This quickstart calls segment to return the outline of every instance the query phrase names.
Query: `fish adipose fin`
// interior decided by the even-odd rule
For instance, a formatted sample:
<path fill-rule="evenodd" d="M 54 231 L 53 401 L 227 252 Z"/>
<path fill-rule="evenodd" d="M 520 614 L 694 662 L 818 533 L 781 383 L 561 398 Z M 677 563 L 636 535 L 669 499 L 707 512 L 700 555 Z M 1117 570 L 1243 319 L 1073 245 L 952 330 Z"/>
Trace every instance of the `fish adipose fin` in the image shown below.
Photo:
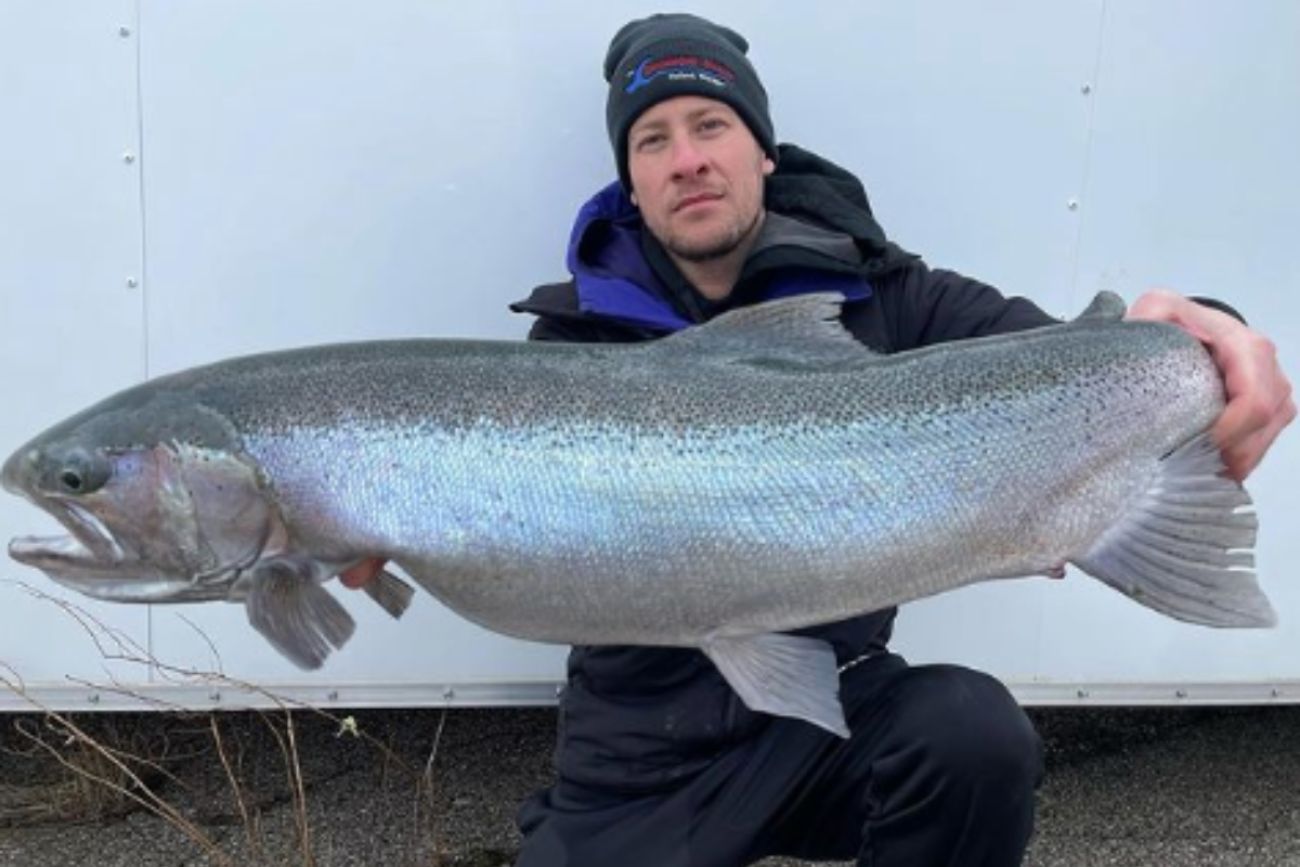
<path fill-rule="evenodd" d="M 276 649 L 300 668 L 311 670 L 319 668 L 333 649 L 341 648 L 351 636 L 356 625 L 344 607 L 327 592 L 312 576 L 283 561 L 274 561 L 255 566 L 256 573 L 251 578 L 245 604 L 249 621 Z"/>
<path fill-rule="evenodd" d="M 775 715 L 802 719 L 838 736 L 847 738 L 849 733 L 838 696 L 839 678 L 836 658 L 830 645 L 823 640 L 783 634 L 764 634 L 744 637 L 711 639 L 701 647 L 749 709 Z"/>
<path fill-rule="evenodd" d="M 1144 605 L 1180 620 L 1218 627 L 1268 627 L 1276 624 L 1276 617 L 1253 572 L 1257 518 L 1253 512 L 1239 510 L 1252 504 L 1249 495 L 1238 483 L 1220 475 L 1222 465 L 1218 450 L 1208 435 L 1201 434 L 1162 459 L 1153 487 L 1118 521 L 1104 533 L 1084 556 L 1073 559 L 1081 569 Z"/>
<path fill-rule="evenodd" d="M 384 569 L 375 578 L 364 585 L 365 593 L 394 619 L 400 618 L 409 606 L 414 596 L 414 590 L 409 584 L 388 571 Z"/>
<path fill-rule="evenodd" d="M 801 367 L 861 361 L 875 354 L 854 338 L 838 319 L 844 299 L 839 292 L 818 292 L 789 297 L 729 311 L 704 324 L 685 329 L 644 346 L 645 351 L 664 353 L 669 359 L 688 354 L 695 365 L 701 359 L 730 363 L 737 360 L 786 364 Z"/>
<path fill-rule="evenodd" d="M 1076 320 L 1118 321 L 1122 319 L 1127 311 L 1126 303 L 1117 294 L 1107 291 L 1102 291 L 1097 293 L 1087 307 L 1078 316 Z"/>

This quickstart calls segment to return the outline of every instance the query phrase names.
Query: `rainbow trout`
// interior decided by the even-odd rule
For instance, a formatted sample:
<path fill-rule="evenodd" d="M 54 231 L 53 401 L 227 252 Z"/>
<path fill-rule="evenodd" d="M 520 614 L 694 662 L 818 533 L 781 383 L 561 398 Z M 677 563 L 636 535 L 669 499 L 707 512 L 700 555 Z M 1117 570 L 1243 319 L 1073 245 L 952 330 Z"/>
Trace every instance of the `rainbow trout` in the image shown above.
<path fill-rule="evenodd" d="M 69 536 L 14 539 L 10 555 L 90 597 L 131 602 L 242 601 L 253 626 L 295 664 L 314 669 L 349 638 L 354 622 L 322 584 L 365 558 L 387 557 L 451 609 L 491 630 L 543 642 L 692 646 L 704 650 L 751 709 L 804 719 L 844 736 L 835 658 L 826 642 L 783 634 L 989 579 L 1061 572 L 1069 562 L 1142 604 L 1176 618 L 1216 626 L 1270 626 L 1275 617 L 1252 572 L 1256 519 L 1243 487 L 1221 476 L 1218 454 L 1205 432 L 1222 408 L 1222 385 L 1214 365 L 1198 341 L 1172 325 L 1122 321 L 1123 302 L 1103 294 L 1073 323 L 884 356 L 864 348 L 838 324 L 839 296 L 807 295 L 734 311 L 651 344 L 611 345 L 429 340 L 332 345 L 235 359 L 155 379 L 111 397 L 37 436 L 4 463 L 3 484 L 61 520 Z M 411 588 L 386 573 L 372 593 L 394 616 L 406 608 Z"/>

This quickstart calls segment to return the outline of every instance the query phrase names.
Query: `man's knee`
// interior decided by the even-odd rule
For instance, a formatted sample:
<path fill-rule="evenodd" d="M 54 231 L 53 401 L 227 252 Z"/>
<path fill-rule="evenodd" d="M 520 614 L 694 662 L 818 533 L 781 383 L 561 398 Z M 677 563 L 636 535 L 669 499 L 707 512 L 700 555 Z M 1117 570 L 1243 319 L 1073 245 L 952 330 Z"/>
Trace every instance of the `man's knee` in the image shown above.
<path fill-rule="evenodd" d="M 955 666 L 926 666 L 913 669 L 900 704 L 901 724 L 898 730 L 924 757 L 926 764 L 947 782 L 962 787 L 993 788 L 1006 792 L 1033 789 L 1042 777 L 1042 743 L 1027 716 L 1000 681 L 982 673 Z"/>

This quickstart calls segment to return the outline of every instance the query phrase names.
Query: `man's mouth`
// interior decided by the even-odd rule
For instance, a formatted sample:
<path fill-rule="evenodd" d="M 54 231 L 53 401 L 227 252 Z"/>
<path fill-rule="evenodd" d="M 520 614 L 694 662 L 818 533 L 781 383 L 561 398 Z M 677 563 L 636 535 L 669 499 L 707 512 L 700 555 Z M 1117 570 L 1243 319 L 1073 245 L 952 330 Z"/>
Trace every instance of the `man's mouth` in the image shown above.
<path fill-rule="evenodd" d="M 680 199 L 674 208 L 674 212 L 680 212 L 699 205 L 719 200 L 723 197 L 721 193 L 700 193 Z"/>

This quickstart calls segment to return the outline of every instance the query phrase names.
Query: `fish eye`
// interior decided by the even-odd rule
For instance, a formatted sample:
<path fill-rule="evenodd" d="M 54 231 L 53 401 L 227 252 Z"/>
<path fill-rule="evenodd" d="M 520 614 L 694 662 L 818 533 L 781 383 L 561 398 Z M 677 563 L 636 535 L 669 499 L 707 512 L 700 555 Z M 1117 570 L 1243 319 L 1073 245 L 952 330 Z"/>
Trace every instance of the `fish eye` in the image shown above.
<path fill-rule="evenodd" d="M 54 486 L 60 493 L 78 495 L 90 493 L 101 487 L 107 482 L 110 472 L 107 459 L 78 450 L 66 455 L 53 475 Z"/>

